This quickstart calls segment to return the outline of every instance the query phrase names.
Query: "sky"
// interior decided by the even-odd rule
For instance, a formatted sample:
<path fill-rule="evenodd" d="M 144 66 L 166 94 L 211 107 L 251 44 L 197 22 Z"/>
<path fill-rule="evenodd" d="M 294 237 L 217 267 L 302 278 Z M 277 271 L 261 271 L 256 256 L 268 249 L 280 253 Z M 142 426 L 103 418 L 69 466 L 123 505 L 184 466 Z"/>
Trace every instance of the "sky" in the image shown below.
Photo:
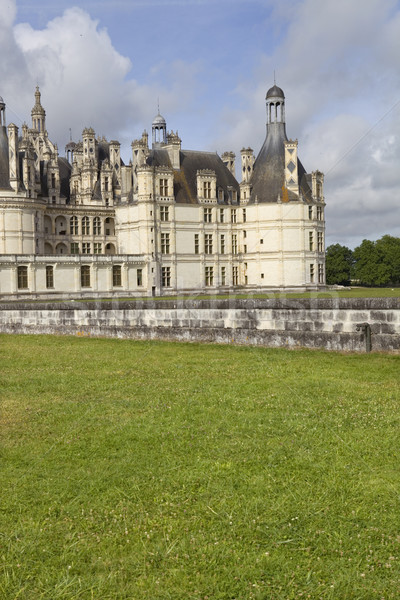
<path fill-rule="evenodd" d="M 140 138 L 144 129 L 150 132 L 152 120 L 159 110 L 166 120 L 168 130 L 178 131 L 184 149 L 223 151 L 234 150 L 239 168 L 241 147 L 252 147 L 257 156 L 266 135 L 265 93 L 275 82 L 284 90 L 286 101 L 286 126 L 288 137 L 299 141 L 298 155 L 308 173 L 317 169 L 325 173 L 327 244 L 340 243 L 353 248 L 364 239 L 375 240 L 386 234 L 400 237 L 400 68 L 400 0 L 76 0 L 0 0 L 0 93 L 6 104 L 7 123 L 29 123 L 36 85 L 40 85 L 49 138 L 58 145 L 61 156 L 70 137 L 78 142 L 85 127 L 92 126 L 98 135 L 120 140 L 123 160 L 129 163 L 132 140 Z"/>

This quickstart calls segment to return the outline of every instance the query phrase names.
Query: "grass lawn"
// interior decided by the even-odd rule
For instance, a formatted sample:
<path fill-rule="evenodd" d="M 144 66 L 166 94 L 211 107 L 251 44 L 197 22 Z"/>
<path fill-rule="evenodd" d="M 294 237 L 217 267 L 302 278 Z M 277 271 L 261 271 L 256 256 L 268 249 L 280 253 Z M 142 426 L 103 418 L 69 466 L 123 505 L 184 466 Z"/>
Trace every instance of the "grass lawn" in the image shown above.
<path fill-rule="evenodd" d="M 340 288 L 330 288 L 325 291 L 317 292 L 260 292 L 223 294 L 218 293 L 214 294 L 204 294 L 200 293 L 192 295 L 176 296 L 138 297 L 122 297 L 120 298 L 114 297 L 110 299 L 124 301 L 151 301 L 174 300 L 178 299 L 185 300 L 218 299 L 267 299 L 282 298 L 286 299 L 309 298 L 393 298 L 400 298 L 400 287 L 393 288 L 351 287 L 344 287 Z M 24 299 L 12 301 L 17 307 L 20 302 L 26 305 L 46 302 L 46 300 L 29 300 Z M 80 298 L 78 302 L 100 302 L 104 301 L 109 302 L 110 298 L 99 299 L 97 298 Z M 54 303 L 67 301 L 69 300 L 61 299 L 49 300 Z M 4 300 L 0 300 L 0 307 L 2 303 L 9 303 L 10 301 Z"/>
<path fill-rule="evenodd" d="M 0 339 L 1 381 L 1 464 L 0 479 L 1 557 L 0 598 L 26 600 L 88 599 L 101 600 L 225 600 L 317 598 L 342 599 L 396 599 L 400 598 L 400 356 L 379 354 L 347 355 L 329 352 L 65 337 L 1 335 Z"/>

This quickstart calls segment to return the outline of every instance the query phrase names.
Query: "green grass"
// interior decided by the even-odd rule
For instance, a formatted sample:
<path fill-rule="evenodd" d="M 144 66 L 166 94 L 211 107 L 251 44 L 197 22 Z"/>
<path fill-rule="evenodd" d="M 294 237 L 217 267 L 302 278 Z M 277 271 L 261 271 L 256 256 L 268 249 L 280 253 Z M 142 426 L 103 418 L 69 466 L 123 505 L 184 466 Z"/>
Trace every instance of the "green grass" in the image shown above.
<path fill-rule="evenodd" d="M 294 351 L 225 346 L 37 336 L 0 336 L 0 340 L 1 380 L 1 470 L 0 475 L 1 557 L 0 598 L 27 600 L 89 599 L 112 600 L 194 600 L 327 598 L 332 599 L 398 599 L 400 594 L 400 443 L 400 355 L 352 355 L 302 350 Z"/>
<path fill-rule="evenodd" d="M 286 299 L 309 298 L 384 298 L 388 297 L 392 298 L 400 298 L 400 287 L 394 288 L 348 287 L 341 288 L 333 288 L 320 292 L 278 292 L 219 294 L 204 294 L 200 293 L 195 295 L 173 296 L 141 297 L 123 297 L 105 298 L 101 299 L 97 298 L 80 298 L 77 302 L 109 302 L 110 300 L 133 301 L 147 301 L 174 300 L 178 299 L 182 300 L 221 299 L 267 299 L 282 298 Z M 23 299 L 11 301 L 12 303 L 35 304 L 44 302 L 44 300 L 28 300 Z M 61 299 L 48 300 L 53 303 L 69 301 L 61 298 Z M 11 302 L 7 300 L 0 300 L 0 305 Z"/>

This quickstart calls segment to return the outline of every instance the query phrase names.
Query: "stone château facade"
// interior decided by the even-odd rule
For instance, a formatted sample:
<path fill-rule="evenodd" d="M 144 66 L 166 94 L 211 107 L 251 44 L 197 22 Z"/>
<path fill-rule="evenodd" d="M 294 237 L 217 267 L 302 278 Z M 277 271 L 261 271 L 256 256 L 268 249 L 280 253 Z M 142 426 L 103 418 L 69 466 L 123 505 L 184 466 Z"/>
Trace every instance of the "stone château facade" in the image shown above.
<path fill-rule="evenodd" d="M 46 128 L 46 116 L 37 87 L 30 128 L 24 123 L 21 134 L 13 123 L 6 126 L 4 101 L 0 97 L 0 297 L 82 297 L 169 295 L 179 293 L 277 290 L 282 289 L 318 289 L 325 284 L 324 217 L 323 174 L 317 171 L 307 175 L 297 155 L 297 141 L 287 139 L 285 124 L 285 99 L 283 91 L 275 85 L 267 93 L 267 129 L 265 141 L 256 159 L 251 148 L 241 149 L 241 183 L 235 178 L 235 155 L 232 151 L 221 154 L 183 150 L 178 133 L 168 132 L 164 118 L 159 113 L 153 121 L 151 147 L 146 133 L 132 143 L 132 156 L 128 165 L 121 160 L 119 142 L 97 137 L 92 128 L 84 128 L 80 142 L 66 144 L 66 158 L 59 156 L 57 146 L 50 141 Z"/>

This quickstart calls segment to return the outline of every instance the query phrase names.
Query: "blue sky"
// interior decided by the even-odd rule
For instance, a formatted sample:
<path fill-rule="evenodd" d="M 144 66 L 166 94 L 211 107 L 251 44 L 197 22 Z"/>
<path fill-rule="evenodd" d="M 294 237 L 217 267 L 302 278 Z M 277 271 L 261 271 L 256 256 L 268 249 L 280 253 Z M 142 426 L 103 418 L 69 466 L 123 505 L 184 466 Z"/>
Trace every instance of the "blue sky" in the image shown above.
<path fill-rule="evenodd" d="M 400 197 L 398 181 L 400 154 L 400 73 L 397 65 L 400 54 L 400 8 L 398 0 L 195 0 L 71 0 L 0 0 L 0 55 L 8 58 L 0 62 L 0 93 L 7 105 L 7 120 L 21 126 L 24 121 L 29 122 L 35 84 L 40 85 L 50 139 L 58 143 L 61 155 L 71 129 L 74 140 L 79 139 L 83 127 L 93 126 L 98 134 L 121 141 L 125 162 L 129 161 L 131 140 L 140 137 L 144 127 L 149 131 L 158 103 L 169 128 L 179 132 L 184 148 L 235 152 L 239 163 L 241 148 L 251 146 L 257 155 L 265 136 L 265 94 L 275 78 L 286 94 L 287 136 L 299 139 L 299 155 L 307 171 L 319 169 L 326 173 L 327 243 L 339 242 L 353 247 L 364 238 L 375 239 L 386 233 L 400 237 Z"/>

